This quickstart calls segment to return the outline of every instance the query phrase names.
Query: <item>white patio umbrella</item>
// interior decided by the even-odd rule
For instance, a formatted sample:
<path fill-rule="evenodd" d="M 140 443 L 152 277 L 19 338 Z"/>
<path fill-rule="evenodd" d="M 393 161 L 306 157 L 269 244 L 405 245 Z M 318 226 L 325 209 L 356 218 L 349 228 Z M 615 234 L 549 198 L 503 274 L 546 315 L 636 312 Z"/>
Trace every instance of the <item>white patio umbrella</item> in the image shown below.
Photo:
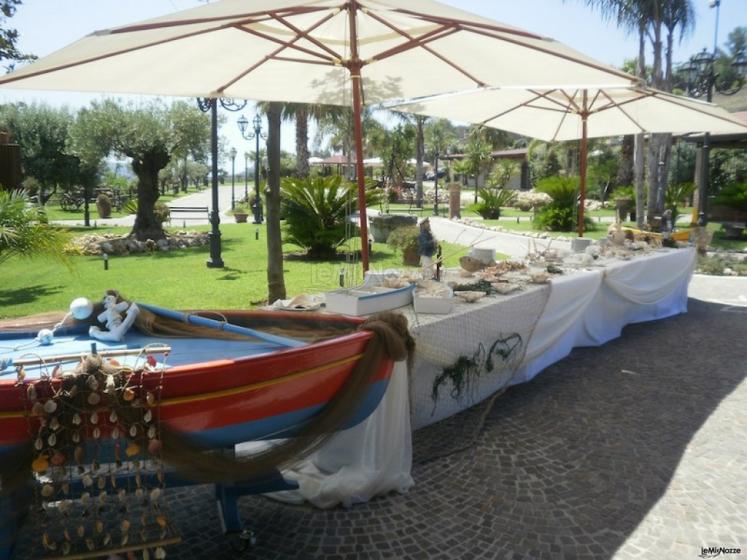
<path fill-rule="evenodd" d="M 430 0 L 225 0 L 135 24 L 96 32 L 1 79 L 0 87 L 41 90 L 62 90 L 214 97 L 345 105 L 353 103 L 362 237 L 367 238 L 360 115 L 361 104 L 409 98 L 490 85 L 574 87 L 630 85 L 636 78 L 596 61 L 552 40 Z M 362 243 L 362 266 L 368 267 L 367 242 Z"/>
<path fill-rule="evenodd" d="M 747 126 L 716 105 L 643 87 L 610 87 L 604 88 L 549 89 L 529 88 L 485 88 L 481 90 L 421 99 L 393 106 L 396 110 L 484 125 L 548 141 L 581 140 L 579 172 L 580 176 L 580 202 L 578 226 L 579 237 L 583 235 L 583 226 L 588 138 L 643 133 L 684 133 L 701 132 L 746 133 Z"/>

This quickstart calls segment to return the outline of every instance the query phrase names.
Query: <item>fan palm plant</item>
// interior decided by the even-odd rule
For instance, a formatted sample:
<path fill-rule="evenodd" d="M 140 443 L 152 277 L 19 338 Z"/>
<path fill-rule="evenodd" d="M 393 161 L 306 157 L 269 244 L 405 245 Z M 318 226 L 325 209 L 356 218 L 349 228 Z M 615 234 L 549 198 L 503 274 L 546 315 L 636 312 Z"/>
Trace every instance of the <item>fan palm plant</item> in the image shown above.
<path fill-rule="evenodd" d="M 349 215 L 358 209 L 357 198 L 357 187 L 352 183 L 344 182 L 340 176 L 334 175 L 329 177 L 285 178 L 282 182 L 283 203 L 286 220 L 287 242 L 294 243 L 306 249 L 310 259 L 328 259 L 334 257 L 338 246 L 345 241 L 349 235 Z M 374 190 L 366 190 L 366 205 L 377 205 L 380 194 Z"/>
<path fill-rule="evenodd" d="M 48 225 L 45 214 L 36 207 L 30 205 L 27 195 L 22 191 L 6 191 L 0 190 L 0 264 L 14 256 L 31 257 L 41 255 L 46 255 L 65 260 L 62 251 L 67 239 L 61 231 Z"/>

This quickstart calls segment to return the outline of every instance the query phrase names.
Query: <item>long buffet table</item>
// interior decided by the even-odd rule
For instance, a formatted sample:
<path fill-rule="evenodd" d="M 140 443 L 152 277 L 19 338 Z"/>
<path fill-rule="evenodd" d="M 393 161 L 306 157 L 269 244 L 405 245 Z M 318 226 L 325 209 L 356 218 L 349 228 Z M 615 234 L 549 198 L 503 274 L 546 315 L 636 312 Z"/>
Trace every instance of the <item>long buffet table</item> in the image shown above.
<path fill-rule="evenodd" d="M 399 309 L 408 317 L 417 348 L 413 370 L 409 379 L 405 364 L 397 364 L 388 390 L 379 408 L 363 423 L 340 434 L 298 468 L 285 474 L 299 482 L 300 491 L 281 497 L 290 501 L 307 500 L 322 508 L 365 501 L 378 494 L 394 490 L 404 492 L 414 484 L 410 474 L 412 459 L 411 432 L 473 406 L 502 388 L 530 380 L 548 366 L 568 355 L 574 347 L 601 345 L 619 336 L 626 324 L 655 320 L 686 312 L 688 286 L 696 260 L 695 249 L 663 249 L 640 254 L 627 261 L 608 261 L 573 273 L 555 276 L 549 284 L 528 286 L 521 292 L 505 296 L 490 296 L 472 304 L 458 303 L 449 315 L 415 314 L 412 306 Z"/>

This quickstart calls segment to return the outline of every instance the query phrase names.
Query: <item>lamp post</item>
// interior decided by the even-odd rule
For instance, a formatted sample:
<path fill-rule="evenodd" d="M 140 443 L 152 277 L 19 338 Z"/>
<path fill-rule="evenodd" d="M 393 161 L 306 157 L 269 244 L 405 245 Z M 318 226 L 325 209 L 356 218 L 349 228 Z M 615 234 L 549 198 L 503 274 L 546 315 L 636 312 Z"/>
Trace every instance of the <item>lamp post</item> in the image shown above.
<path fill-rule="evenodd" d="M 244 201 L 248 203 L 249 202 L 248 195 L 248 160 L 250 156 L 249 152 L 244 152 L 245 166 L 244 174 L 245 184 Z"/>
<path fill-rule="evenodd" d="M 197 103 L 200 110 L 211 113 L 211 193 L 212 203 L 210 215 L 211 230 L 209 234 L 210 248 L 210 258 L 207 262 L 208 268 L 224 268 L 224 263 L 221 256 L 221 235 L 219 227 L 220 222 L 219 209 L 218 182 L 218 118 L 217 114 L 218 102 L 225 109 L 231 111 L 239 111 L 247 105 L 246 101 L 237 102 L 231 99 L 217 98 L 197 98 Z"/>
<path fill-rule="evenodd" d="M 244 139 L 249 140 L 255 139 L 255 176 L 254 180 L 255 186 L 255 200 L 253 205 L 255 224 L 262 224 L 262 208 L 259 187 L 260 182 L 259 177 L 259 144 L 260 138 L 265 139 L 268 137 L 262 131 L 262 120 L 258 112 L 253 119 L 253 131 L 249 130 L 249 122 L 243 114 L 237 121 L 241 135 Z"/>
<path fill-rule="evenodd" d="M 706 48 L 692 57 L 681 69 L 685 74 L 683 86 L 690 96 L 697 97 L 705 96 L 708 102 L 712 101 L 714 90 L 723 95 L 733 95 L 742 89 L 747 68 L 747 58 L 743 51 L 735 53 L 730 70 L 720 75 L 716 71 L 716 57 L 718 50 L 718 32 L 720 5 L 721 0 L 709 0 L 709 8 L 716 8 L 716 18 L 713 51 L 709 53 Z M 705 133 L 699 147 L 700 169 L 697 212 L 698 217 L 694 208 L 692 222 L 704 226 L 708 223 L 707 213 L 709 178 L 710 134 Z"/>
<path fill-rule="evenodd" d="M 438 216 L 438 167 L 439 153 L 438 148 L 435 153 L 434 164 L 434 208 L 433 212 L 434 216 Z"/>
<path fill-rule="evenodd" d="M 237 154 L 237 150 L 232 147 L 229 153 L 232 163 L 231 186 L 231 210 L 235 210 L 235 161 Z"/>

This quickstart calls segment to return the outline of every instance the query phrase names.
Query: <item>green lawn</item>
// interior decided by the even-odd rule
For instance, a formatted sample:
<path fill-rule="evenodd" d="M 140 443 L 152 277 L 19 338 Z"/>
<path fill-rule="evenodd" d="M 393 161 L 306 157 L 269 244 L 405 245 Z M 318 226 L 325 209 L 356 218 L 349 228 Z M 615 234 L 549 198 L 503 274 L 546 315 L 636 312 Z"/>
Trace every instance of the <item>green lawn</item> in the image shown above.
<path fill-rule="evenodd" d="M 225 224 L 221 225 L 224 269 L 208 269 L 205 264 L 209 256 L 208 246 L 176 252 L 110 258 L 108 271 L 104 271 L 102 259 L 98 257 L 71 257 L 73 271 L 68 270 L 64 264 L 45 258 L 31 260 L 14 258 L 3 264 L 0 270 L 0 319 L 56 310 L 65 310 L 72 299 L 81 296 L 99 299 L 108 288 L 118 289 L 128 298 L 175 308 L 246 308 L 263 301 L 267 294 L 266 260 L 267 256 L 265 230 L 261 225 L 259 241 L 254 239 L 257 226 L 249 224 Z M 284 264 L 286 288 L 289 297 L 302 293 L 320 292 L 338 287 L 340 269 L 347 268 L 344 262 L 311 262 L 287 259 Z M 402 268 L 401 256 L 384 244 L 374 244 L 371 262 L 371 269 Z M 465 247 L 442 243 L 447 266 L 458 266 L 458 258 L 469 251 Z M 96 231 L 116 231 L 126 234 L 129 228 L 109 228 Z M 285 252 L 299 251 L 296 246 L 285 245 Z M 84 228 L 76 228 L 74 234 L 91 232 Z M 360 266 L 351 266 L 349 270 L 360 273 Z"/>

